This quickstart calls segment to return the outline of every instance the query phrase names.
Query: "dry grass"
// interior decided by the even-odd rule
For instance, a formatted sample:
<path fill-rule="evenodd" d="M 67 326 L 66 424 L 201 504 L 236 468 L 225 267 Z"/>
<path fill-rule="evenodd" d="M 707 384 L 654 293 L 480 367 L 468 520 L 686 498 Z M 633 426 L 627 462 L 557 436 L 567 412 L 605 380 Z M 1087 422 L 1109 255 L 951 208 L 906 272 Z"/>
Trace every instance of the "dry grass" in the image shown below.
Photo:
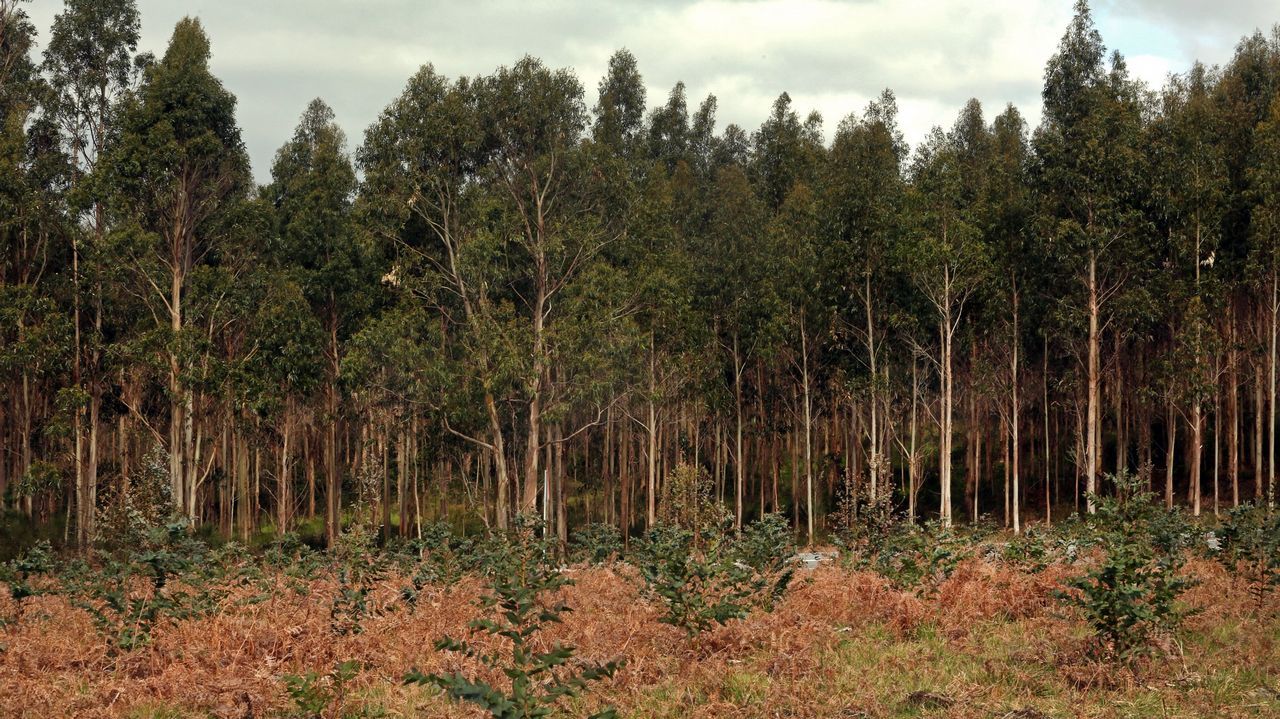
<path fill-rule="evenodd" d="M 614 704 L 623 716 L 646 717 L 1081 717 L 1280 717 L 1280 623 L 1275 600 L 1259 611 L 1245 589 L 1212 562 L 1194 562 L 1187 568 L 1202 582 L 1186 596 L 1200 611 L 1189 623 L 1183 644 L 1167 646 L 1168 654 L 1128 675 L 1088 663 L 1083 628 L 1055 602 L 1052 592 L 1073 569 L 1056 565 L 1034 574 L 979 560 L 968 560 L 925 598 L 895 589 L 877 575 L 825 566 L 799 578 L 772 613 L 758 612 L 692 639 L 658 620 L 661 613 L 642 596 L 634 572 L 625 566 L 578 568 L 563 598 L 574 610 L 543 639 L 573 643 L 584 660 L 626 659 L 626 666 L 576 709 Z M 416 612 L 388 611 L 364 620 L 362 634 L 336 637 L 330 630 L 329 603 L 338 586 L 331 580 L 314 580 L 302 594 L 279 581 L 270 601 L 249 604 L 258 588 L 235 588 L 212 616 L 160 624 L 147 647 L 114 656 L 86 613 L 54 595 L 26 602 L 21 620 L 0 631 L 0 717 L 284 717 L 290 706 L 282 676 L 330 670 L 337 661 L 363 661 L 345 709 L 392 717 L 465 717 L 478 715 L 423 688 L 403 687 L 400 679 L 408 669 L 480 671 L 431 648 L 441 635 L 463 636 L 482 586 L 474 579 L 424 592 Z M 383 579 L 370 600 L 373 607 L 392 607 L 404 577 Z M 3 596 L 0 616 L 12 616 L 14 605 Z"/>

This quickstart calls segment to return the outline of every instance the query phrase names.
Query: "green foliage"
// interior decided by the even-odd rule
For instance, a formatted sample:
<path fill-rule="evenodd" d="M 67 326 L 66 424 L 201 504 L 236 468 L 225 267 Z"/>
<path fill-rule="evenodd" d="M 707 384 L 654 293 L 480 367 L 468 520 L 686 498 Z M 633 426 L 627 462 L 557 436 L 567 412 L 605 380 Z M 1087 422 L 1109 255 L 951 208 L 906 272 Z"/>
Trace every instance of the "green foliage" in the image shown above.
<path fill-rule="evenodd" d="M 475 568 L 479 555 L 473 549 L 473 542 L 454 534 L 447 522 L 436 522 L 423 526 L 421 537 L 410 544 L 419 552 L 410 583 L 401 589 L 400 596 L 411 611 L 416 608 L 418 598 L 423 589 L 430 585 L 448 587 L 460 579 L 464 573 Z"/>
<path fill-rule="evenodd" d="M 536 649 L 536 638 L 548 623 L 557 623 L 570 608 L 554 599 L 555 593 L 572 582 L 551 563 L 551 543 L 536 536 L 537 522 L 519 519 L 509 539 L 501 570 L 492 574 L 490 591 L 479 600 L 483 616 L 469 623 L 472 632 L 502 641 L 508 649 L 489 652 L 465 641 L 445 637 L 437 642 L 436 649 L 460 654 L 503 673 L 508 681 L 498 687 L 481 678 L 469 678 L 460 673 L 425 675 L 415 670 L 406 675 L 405 682 L 437 686 L 454 699 L 473 703 L 497 719 L 523 719 L 552 716 L 561 700 L 577 696 L 592 682 L 612 676 L 620 665 L 618 661 L 574 667 L 569 665 L 574 653 L 573 647 L 556 644 L 546 651 Z M 592 716 L 613 717 L 612 709 Z"/>
<path fill-rule="evenodd" d="M 10 594 L 17 606 L 12 621 L 16 622 L 21 619 L 24 599 L 41 594 L 41 590 L 32 584 L 31 580 L 39 575 L 51 572 L 54 567 L 54 559 L 49 541 L 40 541 L 18 557 L 0 565 L 0 581 L 8 585 Z M 6 618 L 0 616 L 0 626 L 7 622 Z"/>
<path fill-rule="evenodd" d="M 742 532 L 733 545 L 732 552 L 735 560 L 748 566 L 757 572 L 765 574 L 776 574 L 782 571 L 786 563 L 795 553 L 794 535 L 788 521 L 782 514 L 770 513 L 744 527 Z"/>
<path fill-rule="evenodd" d="M 161 621 L 205 615 L 215 610 L 225 593 L 206 570 L 203 577 L 194 569 L 207 566 L 209 558 L 206 545 L 191 537 L 184 519 L 176 519 L 163 526 L 150 528 L 138 549 L 122 559 L 106 555 L 101 568 L 92 568 L 85 564 L 62 575 L 64 591 L 71 603 L 89 613 L 98 629 L 108 637 L 115 650 L 128 651 L 150 644 L 153 628 Z M 139 580 L 146 582 L 144 587 L 138 587 Z"/>
<path fill-rule="evenodd" d="M 285 675 L 284 680 L 287 691 L 294 704 L 294 711 L 289 716 L 294 719 L 333 719 L 357 716 L 343 711 L 348 684 L 356 677 L 362 667 L 360 662 L 351 660 L 336 663 L 333 670 L 322 677 L 313 671 L 302 675 Z"/>
<path fill-rule="evenodd" d="M 1051 551 L 1045 536 L 1044 532 L 1034 527 L 1030 527 L 1019 535 L 1012 538 L 1005 546 L 1001 554 L 1001 559 L 1007 563 L 1033 573 L 1038 573 L 1048 566 L 1051 559 Z"/>
<path fill-rule="evenodd" d="M 894 510 L 893 493 L 886 491 L 881 493 L 876 497 L 856 496 L 851 486 L 842 488 L 834 518 L 839 529 L 836 541 L 848 549 L 882 542 L 892 534 L 902 519 Z"/>
<path fill-rule="evenodd" d="M 1280 514 L 1268 511 L 1262 507 L 1246 504 L 1230 510 L 1218 531 L 1211 535 L 1210 541 L 1217 545 L 1216 556 L 1225 567 L 1245 580 L 1260 610 L 1268 594 L 1280 585 Z"/>
<path fill-rule="evenodd" d="M 1103 657 L 1127 663 L 1151 651 L 1156 636 L 1175 632 L 1188 612 L 1177 604 L 1178 596 L 1191 585 L 1191 581 L 1178 575 L 1183 562 L 1182 534 L 1177 521 L 1169 518 L 1168 513 L 1156 506 L 1146 484 L 1139 476 L 1125 471 L 1108 477 L 1115 488 L 1115 496 L 1094 497 L 1097 507 L 1096 521 L 1100 545 L 1106 553 L 1100 564 L 1067 583 L 1071 591 L 1060 592 L 1061 599 L 1080 611 L 1093 630 L 1097 649 Z"/>
<path fill-rule="evenodd" d="M 139 471 L 134 473 L 127 485 L 122 484 L 114 495 L 107 495 L 97 515 L 95 545 L 108 552 L 119 555 L 143 545 L 152 534 L 172 519 L 176 509 L 172 497 L 168 463 L 169 455 L 161 446 L 155 446 L 144 455 Z"/>
<path fill-rule="evenodd" d="M 856 568 L 875 571 L 900 589 L 911 589 L 927 593 L 932 591 L 951 574 L 965 555 L 965 543 L 940 522 L 932 521 L 921 525 L 900 525 L 877 541 L 859 543 L 846 547 L 846 561 Z"/>
<path fill-rule="evenodd" d="M 357 508 L 357 520 L 341 534 L 333 552 L 339 588 L 330 603 L 330 628 L 337 635 L 357 634 L 362 631 L 362 622 L 370 613 L 368 598 L 373 586 L 384 576 L 386 556 L 376 549 L 376 533 L 371 524 L 360 517 L 362 512 Z"/>
<path fill-rule="evenodd" d="M 623 548 L 622 535 L 615 525 L 606 523 L 593 523 L 572 533 L 570 540 L 570 555 L 574 560 L 597 564 L 609 562 L 621 555 Z"/>
<path fill-rule="evenodd" d="M 699 543 L 704 536 L 722 530 L 727 513 L 713 498 L 713 487 L 710 479 L 700 467 L 681 461 L 671 472 L 662 486 L 658 501 L 657 524 L 688 530 L 692 534 L 694 542 Z"/>
<path fill-rule="evenodd" d="M 743 540 L 733 541 L 724 531 L 707 534 L 701 547 L 697 546 L 692 531 L 660 524 L 650 530 L 637 546 L 634 560 L 646 583 L 647 591 L 664 605 L 665 612 L 660 621 L 679 627 L 692 636 L 719 624 L 746 617 L 753 607 L 771 608 L 774 601 L 782 595 L 792 578 L 793 570 L 784 564 L 790 553 L 789 529 L 775 519 L 765 518 L 761 526 L 745 528 Z"/>

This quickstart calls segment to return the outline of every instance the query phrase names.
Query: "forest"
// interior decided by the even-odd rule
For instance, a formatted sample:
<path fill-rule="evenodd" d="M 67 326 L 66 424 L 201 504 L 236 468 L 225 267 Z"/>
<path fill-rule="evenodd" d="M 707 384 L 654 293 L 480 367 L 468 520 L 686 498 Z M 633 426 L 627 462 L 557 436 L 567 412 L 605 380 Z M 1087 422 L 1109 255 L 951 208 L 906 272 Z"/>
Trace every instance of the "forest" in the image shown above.
<path fill-rule="evenodd" d="M 988 514 L 1013 529 L 1085 509 L 1102 473 L 1132 468 L 1194 514 L 1274 497 L 1280 174 L 1280 40 L 1245 36 L 1227 68 L 1193 67 L 1156 91 L 1133 81 L 1082 10 L 1045 70 L 1043 123 L 1032 131 L 1014 106 L 991 116 L 974 100 L 912 151 L 903 143 L 891 90 L 841 122 L 827 146 L 818 114 L 801 115 L 783 92 L 759 129 L 717 128 L 713 95 L 691 108 L 683 84 L 650 111 L 636 57 L 616 52 L 589 108 L 580 79 L 528 56 L 486 75 L 449 79 L 423 66 L 351 150 L 323 100 L 313 101 L 275 155 L 269 185 L 254 186 L 230 95 L 208 68 L 212 45 L 196 19 L 179 22 L 162 57 L 136 52 L 140 20 L 132 1 L 70 3 L 51 30 L 43 59 L 27 53 L 33 30 L 12 0 L 4 10 L 3 316 L 0 489 L 7 507 L 83 546 L 94 538 L 99 509 L 122 499 L 152 448 L 167 455 L 171 496 L 191 524 L 246 538 L 267 527 L 283 533 L 320 516 L 331 542 L 364 467 L 380 477 L 376 498 L 385 532 L 414 535 L 424 520 L 463 514 L 470 525 L 503 528 L 517 512 L 538 513 L 563 540 L 575 526 L 606 521 L 629 533 L 652 526 L 663 480 L 681 460 L 704 468 L 736 522 L 783 511 L 809 538 L 828 529 L 839 502 L 890 495 L 908 516 L 974 520 Z"/>
<path fill-rule="evenodd" d="M 161 55 L 139 50 L 141 18 L 134 0 L 67 0 L 48 32 L 30 23 L 21 0 L 0 0 L 0 563 L 0 712 L 17 716 L 454 716 L 462 699 L 501 717 L 543 716 L 557 707 L 595 716 L 748 716 L 1273 716 L 1280 709 L 1279 528 L 1275 507 L 1280 297 L 1280 27 L 1243 36 L 1225 67 L 1196 64 L 1156 88 L 1136 79 L 1101 37 L 1083 0 L 1044 70 L 1042 121 L 1032 128 L 1017 107 L 985 108 L 973 99 L 909 148 L 891 88 L 834 126 L 780 93 L 758 129 L 717 125 L 717 98 L 677 83 L 665 98 L 647 99 L 639 58 L 622 48 L 592 91 L 574 72 L 513 51 L 512 64 L 453 79 L 424 64 L 359 138 L 347 138 L 323 99 L 312 100 L 275 154 L 266 184 L 255 183 L 232 95 L 209 68 L 217 44 L 194 17 L 179 21 Z M 662 677 L 693 664 L 686 687 Z"/>

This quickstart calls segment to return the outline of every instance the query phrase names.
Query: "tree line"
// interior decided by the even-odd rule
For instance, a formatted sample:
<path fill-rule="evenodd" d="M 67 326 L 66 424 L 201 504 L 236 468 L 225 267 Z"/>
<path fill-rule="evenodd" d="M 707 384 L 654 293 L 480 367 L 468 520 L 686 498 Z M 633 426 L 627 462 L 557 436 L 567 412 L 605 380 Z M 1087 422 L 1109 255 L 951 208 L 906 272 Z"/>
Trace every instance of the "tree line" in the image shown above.
<path fill-rule="evenodd" d="M 10 515 L 91 543 L 101 509 L 126 504 L 141 472 L 163 472 L 176 511 L 229 537 L 320 521 L 332 541 L 353 501 L 374 506 L 386 533 L 412 534 L 436 517 L 506 528 L 517 513 L 540 514 L 559 538 L 590 522 L 613 523 L 629 534 L 654 524 L 668 476 L 681 464 L 702 472 L 736 524 L 781 512 L 809 537 L 887 503 L 912 521 L 993 518 L 1014 530 L 1092 507 L 1103 473 L 1135 469 L 1166 499 L 1199 513 L 1249 501 L 1275 502 L 1277 321 L 1280 310 L 1280 33 L 1246 35 L 1225 68 L 1196 65 L 1154 90 L 1131 76 L 1120 53 L 1108 53 L 1083 0 L 1044 72 L 1043 121 L 1033 129 L 1012 104 L 990 119 L 975 99 L 913 149 L 904 143 L 891 90 L 839 122 L 828 143 L 818 113 L 801 114 L 783 92 L 758 130 L 717 125 L 714 95 L 692 106 L 682 82 L 650 109 L 635 56 L 618 50 L 592 100 L 576 75 L 528 56 L 485 75 L 449 78 L 424 65 L 351 149 L 325 103 L 315 99 L 274 157 L 269 184 L 253 183 L 232 95 L 210 71 L 211 44 L 198 19 L 180 20 L 162 57 L 138 51 L 140 19 L 134 0 L 67 0 L 39 57 L 22 0 L 0 0 L 0 494 Z"/>

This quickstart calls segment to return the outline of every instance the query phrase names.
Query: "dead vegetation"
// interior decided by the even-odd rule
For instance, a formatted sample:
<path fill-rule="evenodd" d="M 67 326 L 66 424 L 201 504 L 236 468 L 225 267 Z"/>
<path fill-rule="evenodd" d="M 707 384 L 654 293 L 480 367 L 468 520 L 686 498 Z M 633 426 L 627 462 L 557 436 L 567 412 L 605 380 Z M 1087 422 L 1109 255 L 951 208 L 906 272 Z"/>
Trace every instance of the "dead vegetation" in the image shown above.
<path fill-rule="evenodd" d="M 625 657 L 626 665 L 575 708 L 587 711 L 612 703 L 624 717 L 788 716 L 1104 717 L 1155 716 L 1276 716 L 1280 709 L 1280 628 L 1274 600 L 1259 613 L 1250 593 L 1213 561 L 1191 561 L 1186 570 L 1201 581 L 1185 598 L 1196 609 L 1183 642 L 1162 647 L 1160 655 L 1128 671 L 1090 660 L 1079 622 L 1053 600 L 1053 592 L 1078 568 L 1055 563 L 1034 574 L 997 561 L 969 558 L 927 596 L 896 589 L 880 575 L 825 565 L 797 579 L 773 612 L 756 612 L 693 637 L 659 621 L 660 610 L 643 597 L 634 570 L 624 564 L 575 567 L 562 599 L 575 609 L 543 639 L 571 643 L 584 663 Z M 405 687 L 401 680 L 407 670 L 485 672 L 431 647 L 440 636 L 464 634 L 483 586 L 477 578 L 425 589 L 411 612 L 396 600 L 405 577 L 388 573 L 369 593 L 370 610 L 359 633 L 334 635 L 328 602 L 339 587 L 329 576 L 291 584 L 270 576 L 271 597 L 261 601 L 260 585 L 229 586 L 215 611 L 204 616 L 158 622 L 148 645 L 125 652 L 114 651 L 86 613 L 58 595 L 30 597 L 0 637 L 0 715 L 7 717 L 295 717 L 283 677 L 315 672 L 322 682 L 338 661 L 357 661 L 361 667 L 332 716 L 447 717 L 477 716 L 470 708 L 450 703 L 431 688 Z M 14 616 L 15 603 L 7 594 L 0 599 L 0 616 Z"/>

